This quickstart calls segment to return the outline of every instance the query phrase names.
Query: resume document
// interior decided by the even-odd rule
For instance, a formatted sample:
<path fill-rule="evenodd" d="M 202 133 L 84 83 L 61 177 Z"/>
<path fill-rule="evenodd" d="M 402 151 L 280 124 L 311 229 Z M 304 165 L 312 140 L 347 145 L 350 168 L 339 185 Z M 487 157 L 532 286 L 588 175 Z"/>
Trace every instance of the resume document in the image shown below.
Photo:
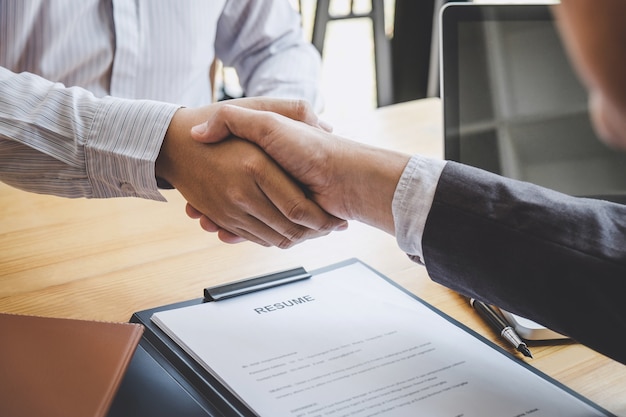
<path fill-rule="evenodd" d="M 356 261 L 315 275 L 310 279 L 224 300 L 155 313 L 152 320 L 209 372 L 217 378 L 259 416 L 318 417 L 413 416 L 482 417 L 489 416 L 516 417 L 520 416 L 547 417 L 558 415 L 573 417 L 605 416 L 609 414 L 469 332 L 460 325 L 394 285 L 360 262 Z"/>

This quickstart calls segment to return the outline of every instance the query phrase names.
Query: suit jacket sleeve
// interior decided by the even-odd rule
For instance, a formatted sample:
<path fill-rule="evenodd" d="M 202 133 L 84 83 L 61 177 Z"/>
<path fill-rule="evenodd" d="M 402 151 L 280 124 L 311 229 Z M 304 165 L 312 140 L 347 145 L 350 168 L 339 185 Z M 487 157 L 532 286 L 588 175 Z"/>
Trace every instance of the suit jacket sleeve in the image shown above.
<path fill-rule="evenodd" d="M 572 197 L 523 182 L 513 180 L 449 161 L 443 170 L 426 223 L 422 242 L 426 267 L 432 279 L 463 294 L 483 300 L 541 323 L 617 360 L 626 363 L 626 351 L 618 341 L 626 330 L 626 206 L 602 201 Z"/>

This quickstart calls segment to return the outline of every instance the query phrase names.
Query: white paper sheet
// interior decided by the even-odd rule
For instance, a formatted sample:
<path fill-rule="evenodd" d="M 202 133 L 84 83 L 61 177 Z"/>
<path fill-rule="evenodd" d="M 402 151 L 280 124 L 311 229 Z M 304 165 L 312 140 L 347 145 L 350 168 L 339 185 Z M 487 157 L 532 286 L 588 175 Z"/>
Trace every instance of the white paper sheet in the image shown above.
<path fill-rule="evenodd" d="M 464 330 L 383 279 L 361 263 L 354 263 L 317 275 L 310 279 L 235 298 L 156 313 L 151 319 L 210 372 L 216 376 L 260 416 L 314 417 L 321 416 L 376 416 L 395 417 L 399 416 L 502 417 L 605 416 L 602 412 L 513 360 Z"/>

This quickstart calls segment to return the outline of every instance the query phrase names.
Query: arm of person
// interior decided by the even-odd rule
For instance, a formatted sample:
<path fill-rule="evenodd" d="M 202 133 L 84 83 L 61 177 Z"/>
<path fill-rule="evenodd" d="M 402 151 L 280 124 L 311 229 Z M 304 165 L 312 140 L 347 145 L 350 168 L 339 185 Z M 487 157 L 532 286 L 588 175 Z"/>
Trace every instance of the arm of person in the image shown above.
<path fill-rule="evenodd" d="M 215 113 L 212 118 L 192 129 L 192 137 L 197 141 L 210 143 L 217 142 L 232 135 L 253 141 L 260 146 L 285 169 L 308 189 L 312 198 L 330 213 L 340 218 L 358 220 L 396 236 L 401 248 L 420 262 L 422 256 L 421 235 L 444 161 L 405 154 L 389 150 L 364 145 L 331 134 L 328 129 L 312 129 L 308 126 L 274 113 L 254 111 L 225 105 Z M 220 232 L 220 238 L 226 242 L 238 241 L 237 237 L 223 232 L 192 207 L 187 207 L 190 217 L 200 217 L 206 231 Z M 294 103 L 284 101 L 276 106 L 285 114 Z M 420 173 L 416 182 L 414 172 Z"/>
<path fill-rule="evenodd" d="M 615 335 L 626 331 L 626 305 L 622 299 L 626 289 L 626 206 L 597 200 L 572 197 L 531 184 L 509 179 L 484 171 L 448 161 L 441 176 L 423 234 L 424 259 L 430 278 L 467 296 L 484 300 L 512 312 L 536 321 L 626 364 L 626 355 L 621 345 L 616 342 Z"/>
<path fill-rule="evenodd" d="M 155 184 L 154 161 L 159 153 L 162 139 L 178 106 L 147 100 L 128 100 L 109 97 L 97 98 L 89 92 L 77 87 L 69 88 L 26 72 L 17 74 L 0 67 L 0 179 L 13 186 L 32 192 L 71 197 L 99 198 L 132 196 L 164 201 Z"/>
<path fill-rule="evenodd" d="M 221 104 L 210 105 L 196 109 L 181 109 L 177 106 L 146 100 L 127 100 L 108 97 L 100 99 L 80 88 L 68 88 L 28 73 L 15 74 L 0 67 L 0 161 L 0 179 L 8 184 L 28 191 L 70 197 L 100 198 L 129 196 L 165 200 L 157 188 L 155 176 L 159 174 L 178 187 L 183 196 L 224 228 L 260 244 L 288 247 L 302 240 L 325 234 L 334 229 L 344 227 L 346 223 L 327 214 L 305 196 L 292 180 L 256 147 L 248 143 L 198 147 L 189 137 L 189 128 L 210 116 Z M 298 101 L 290 115 L 310 123 L 317 124 L 317 118 L 307 106 Z M 272 99 L 243 99 L 234 103 L 272 110 Z M 263 214 L 260 220 L 248 213 L 253 210 Z M 267 239 L 260 239 L 254 234 L 259 228 Z M 154 171 L 157 157 L 160 161 L 161 172 Z M 272 224 L 276 228 L 267 228 L 266 223 Z"/>
<path fill-rule="evenodd" d="M 292 175 L 310 189 L 312 197 L 326 210 L 340 217 L 359 220 L 396 235 L 400 245 L 414 260 L 424 263 L 432 279 L 463 294 L 484 300 L 541 323 L 626 364 L 626 357 L 612 335 L 626 330 L 626 305 L 622 302 L 626 288 L 626 206 L 600 201 L 570 197 L 538 186 L 509 179 L 474 168 L 450 162 L 436 162 L 417 156 L 410 159 L 404 155 L 351 142 L 273 114 L 230 107 L 222 109 L 193 135 L 196 140 L 214 142 L 231 134 L 248 139 L 259 145 Z M 436 184 L 433 199 L 429 195 L 434 179 Z M 424 224 L 412 218 L 423 218 L 426 213 Z"/>
<path fill-rule="evenodd" d="M 360 144 L 276 113 L 247 109 L 236 106 L 225 105 L 215 112 L 208 121 L 193 128 L 190 135 L 198 142 L 215 143 L 225 138 L 244 138 L 258 145 L 292 176 L 305 186 L 314 200 L 329 213 L 339 218 L 357 220 L 381 229 L 389 233 L 394 234 L 394 223 L 391 211 L 391 205 L 395 189 L 401 174 L 410 157 L 402 153 Z M 285 100 L 284 106 L 288 108 L 292 105 Z"/>
<path fill-rule="evenodd" d="M 258 243 L 286 248 L 301 241 L 326 234 L 333 230 L 341 230 L 347 226 L 345 221 L 328 214 L 306 196 L 305 192 L 264 152 L 248 141 L 234 140 L 213 144 L 204 144 L 191 140 L 190 128 L 208 117 L 206 111 L 194 109 L 180 109 L 176 113 L 168 130 L 159 157 L 156 162 L 156 174 L 170 183 L 181 192 L 191 206 L 225 233 L 237 240 L 244 239 Z M 290 101 L 291 105 L 283 114 L 310 123 L 313 130 L 321 130 L 316 116 L 303 101 Z M 236 100 L 237 106 L 250 106 L 271 111 L 282 111 L 272 105 L 283 101 L 262 98 Z M 218 104 L 210 107 L 219 109 L 224 105 Z"/>
<path fill-rule="evenodd" d="M 215 44 L 216 55 L 224 64 L 235 68 L 246 96 L 250 97 L 259 96 L 302 99 L 310 102 L 316 111 L 321 111 L 322 102 L 319 92 L 319 85 L 321 74 L 321 59 L 316 49 L 305 39 L 302 29 L 300 17 L 288 0 L 232 0 L 227 2 L 218 22 Z"/>

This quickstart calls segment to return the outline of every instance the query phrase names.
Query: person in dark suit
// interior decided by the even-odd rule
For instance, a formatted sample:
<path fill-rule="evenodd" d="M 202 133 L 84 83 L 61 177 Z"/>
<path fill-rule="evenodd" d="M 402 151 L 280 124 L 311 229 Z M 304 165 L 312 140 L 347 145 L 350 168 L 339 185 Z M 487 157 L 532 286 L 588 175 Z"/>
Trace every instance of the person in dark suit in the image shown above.
<path fill-rule="evenodd" d="M 468 166 L 375 148 L 340 138 L 324 130 L 271 113 L 225 105 L 206 123 L 192 128 L 192 137 L 201 142 L 214 142 L 233 135 L 255 142 L 289 173 L 309 189 L 311 197 L 328 212 L 340 218 L 361 221 L 395 235 L 400 247 L 414 260 L 424 264 L 432 279 L 468 296 L 483 300 L 539 322 L 625 364 L 626 351 L 619 341 L 626 329 L 626 206 L 603 201 L 572 197 L 534 185 L 509 179 Z M 626 15 L 626 3 L 622 0 L 563 0 L 554 10 L 565 42 L 578 71 L 590 92 L 590 107 L 596 129 L 606 143 L 626 150 Z M 189 206 L 190 216 L 201 218 L 204 229 L 217 232 L 224 242 L 238 242 L 240 238 L 220 228 Z M 313 116 L 303 106 L 302 119 L 311 123 Z M 285 102 L 285 107 L 302 106 L 302 103 Z"/>

